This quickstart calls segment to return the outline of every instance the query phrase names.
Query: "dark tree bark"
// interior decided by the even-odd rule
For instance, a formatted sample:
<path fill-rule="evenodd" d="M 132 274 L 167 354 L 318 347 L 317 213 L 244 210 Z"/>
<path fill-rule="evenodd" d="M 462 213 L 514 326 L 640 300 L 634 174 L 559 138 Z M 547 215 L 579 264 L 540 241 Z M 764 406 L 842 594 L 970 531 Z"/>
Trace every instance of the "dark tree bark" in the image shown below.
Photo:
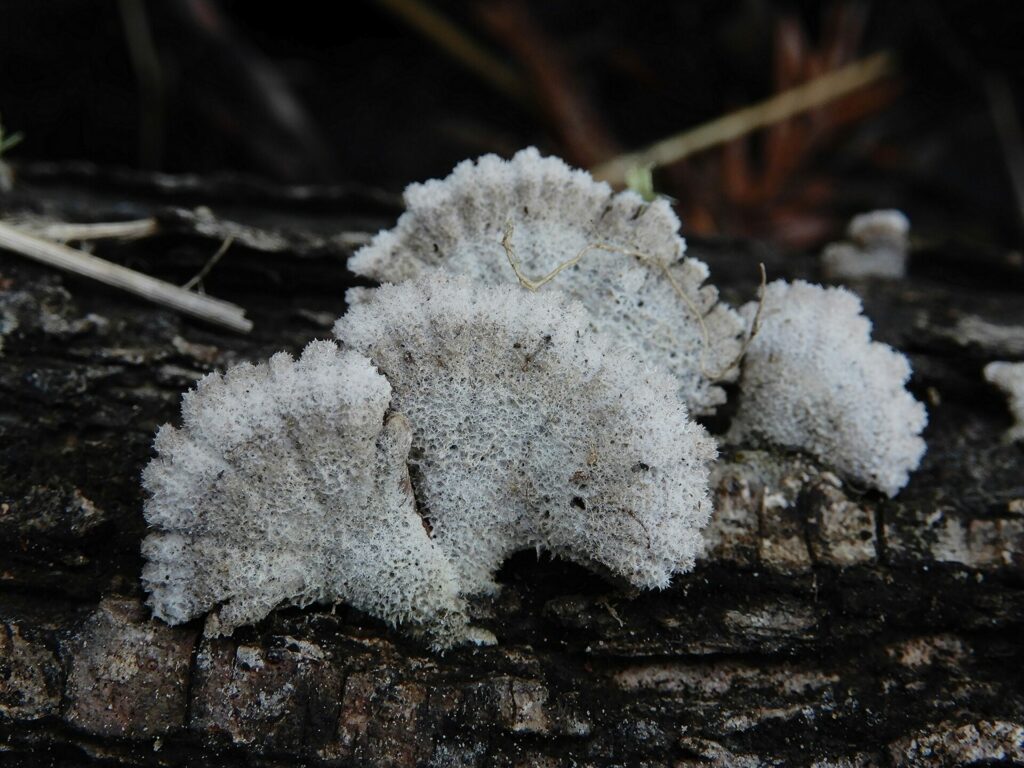
<path fill-rule="evenodd" d="M 928 455 L 907 489 L 894 501 L 849 487 L 807 458 L 741 451 L 726 455 L 717 473 L 717 510 L 708 553 L 697 569 L 662 592 L 631 593 L 576 567 L 524 552 L 503 569 L 504 592 L 477 617 L 501 640 L 498 646 L 433 655 L 374 620 L 344 607 L 283 610 L 227 639 L 202 640 L 199 622 L 172 629 L 149 615 L 139 583 L 139 544 L 145 533 L 139 480 L 157 425 L 177 418 L 180 394 L 205 372 L 325 337 L 343 307 L 348 240 L 336 234 L 390 226 L 398 210 L 387 196 L 355 189 L 277 191 L 234 180 L 171 180 L 37 166 L 23 169 L 2 211 L 92 221 L 158 214 L 165 233 L 145 240 L 99 246 L 102 256 L 179 283 L 198 271 L 230 228 L 237 241 L 205 281 L 208 292 L 246 306 L 256 326 L 249 338 L 221 332 L 116 292 L 0 254 L 0 764 L 156 764 L 400 766 L 818 765 L 822 766 L 1024 764 L 1024 450 L 999 441 L 1010 420 L 1004 399 L 980 378 L 986 361 L 1024 355 L 1024 273 L 1015 261 L 950 245 L 915 254 L 907 281 L 861 287 L 878 337 L 910 353 L 915 371 L 912 390 L 929 404 Z M 752 242 L 692 243 L 730 301 L 754 296 L 758 261 L 766 261 L 770 277 L 817 277 L 813 259 L 779 256 Z M 956 321 L 975 316 L 1017 328 L 1001 335 L 969 334 Z M 213 215 L 189 213 L 203 204 Z"/>

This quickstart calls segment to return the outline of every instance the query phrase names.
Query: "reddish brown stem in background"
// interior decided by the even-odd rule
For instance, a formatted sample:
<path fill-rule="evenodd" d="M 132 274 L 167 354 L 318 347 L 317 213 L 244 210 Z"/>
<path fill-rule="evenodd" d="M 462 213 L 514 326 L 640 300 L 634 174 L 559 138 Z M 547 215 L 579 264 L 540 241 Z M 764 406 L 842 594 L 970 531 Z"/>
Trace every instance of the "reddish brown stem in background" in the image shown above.
<path fill-rule="evenodd" d="M 617 145 L 601 117 L 585 97 L 586 90 L 561 54 L 557 45 L 536 22 L 525 5 L 519 0 L 496 0 L 476 5 L 479 18 L 492 34 L 501 41 L 518 60 L 528 76 L 544 115 L 560 140 L 563 155 L 575 165 L 590 167 L 616 155 L 618 151 Z"/>

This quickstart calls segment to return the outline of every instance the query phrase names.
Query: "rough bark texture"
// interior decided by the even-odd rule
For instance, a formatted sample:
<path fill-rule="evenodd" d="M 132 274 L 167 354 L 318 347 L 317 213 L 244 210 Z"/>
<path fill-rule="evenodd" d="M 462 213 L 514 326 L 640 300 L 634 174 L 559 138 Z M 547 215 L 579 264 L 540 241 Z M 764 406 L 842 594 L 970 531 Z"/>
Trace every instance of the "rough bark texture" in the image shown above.
<path fill-rule="evenodd" d="M 257 326 L 250 338 L 223 333 L 136 300 L 0 252 L 0 763 L 170 765 L 203 760 L 220 765 L 518 766 L 705 765 L 923 766 L 1024 763 L 1024 449 L 999 442 L 1010 419 L 1003 400 L 979 375 L 986 361 L 1008 355 L 1024 333 L 1023 273 L 1018 263 L 946 246 L 915 255 L 908 280 L 862 288 L 879 337 L 909 352 L 915 367 L 913 391 L 930 405 L 929 454 L 908 488 L 893 502 L 849 487 L 806 458 L 737 451 L 716 472 L 718 506 L 707 556 L 696 571 L 662 592 L 629 593 L 574 566 L 523 553 L 503 569 L 504 592 L 478 616 L 501 640 L 497 647 L 434 655 L 346 607 L 280 611 L 229 639 L 202 640 L 198 623 L 173 629 L 149 617 L 139 585 L 142 496 L 138 482 L 157 424 L 176 419 L 180 394 L 203 372 L 328 336 L 349 279 L 342 264 L 348 241 L 333 234 L 389 226 L 397 212 L 386 197 L 353 189 L 277 192 L 249 184 L 107 176 L 84 169 L 28 167 L 3 203 L 5 215 L 28 212 L 69 220 L 106 220 L 159 213 L 168 233 L 147 240 L 100 246 L 101 255 L 182 283 L 217 249 L 225 218 L 249 227 L 205 282 L 208 292 L 244 304 Z M 754 295 L 757 261 L 765 260 L 770 277 L 818 277 L 813 259 L 783 258 L 751 243 L 693 243 L 728 299 L 742 300 Z M 956 323 L 971 316 L 1013 327 L 1007 334 L 966 337 Z M 175 212 L 210 205 L 214 217 Z"/>

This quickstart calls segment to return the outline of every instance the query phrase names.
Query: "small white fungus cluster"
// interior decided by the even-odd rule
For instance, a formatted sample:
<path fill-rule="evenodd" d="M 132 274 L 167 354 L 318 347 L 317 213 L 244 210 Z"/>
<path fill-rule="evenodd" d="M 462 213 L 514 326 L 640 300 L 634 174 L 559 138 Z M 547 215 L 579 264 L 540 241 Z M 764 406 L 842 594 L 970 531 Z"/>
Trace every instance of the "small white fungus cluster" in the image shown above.
<path fill-rule="evenodd" d="M 557 275 L 544 290 L 558 290 L 587 307 L 590 327 L 645 363 L 665 369 L 675 377 L 680 394 L 694 413 L 710 413 L 726 399 L 718 381 L 735 379 L 743 325 L 736 313 L 718 301 L 717 289 L 703 284 L 709 275 L 705 263 L 684 256 L 685 243 L 678 233 L 680 222 L 665 199 L 648 203 L 632 191 L 615 194 L 607 184 L 595 181 L 586 171 L 573 170 L 558 158 L 543 157 L 532 147 L 505 161 L 493 154 L 459 164 L 448 178 L 408 186 L 404 196 L 407 209 L 394 229 L 381 232 L 348 262 L 352 272 L 383 282 L 399 282 L 438 272 L 465 275 L 482 284 L 514 284 L 517 279 L 501 242 L 508 231 L 522 275 L 536 281 L 581 255 L 580 260 Z"/>
<path fill-rule="evenodd" d="M 900 211 L 891 209 L 874 211 L 855 216 L 850 222 L 847 229 L 848 242 L 832 243 L 824 249 L 821 259 L 824 276 L 830 280 L 856 280 L 868 278 L 900 279 L 905 276 L 908 257 L 910 224 L 906 216 Z"/>
<path fill-rule="evenodd" d="M 1005 439 L 1010 442 L 1024 439 L 1024 363 L 992 362 L 985 367 L 984 374 L 986 380 L 1000 388 L 1007 396 L 1010 409 L 1016 423 L 1006 432 Z"/>
<path fill-rule="evenodd" d="M 380 288 L 338 321 L 335 331 L 346 346 L 367 354 L 393 385 L 393 406 L 408 416 L 414 432 L 411 456 L 418 499 L 438 544 L 456 571 L 464 595 L 492 591 L 494 574 L 508 555 L 527 547 L 543 548 L 582 563 L 595 563 L 641 587 L 665 587 L 673 573 L 691 569 L 709 513 L 708 466 L 717 451 L 702 427 L 689 420 L 673 379 L 622 354 L 589 330 L 586 309 L 555 294 L 532 294 L 515 285 L 484 287 L 441 276 Z"/>
<path fill-rule="evenodd" d="M 801 281 L 786 283 L 779 280 L 766 287 L 761 331 L 755 336 L 744 361 L 740 389 L 740 405 L 729 436 L 734 441 L 760 442 L 809 452 L 844 473 L 893 496 L 908 482 L 908 473 L 918 466 L 926 446 L 920 435 L 927 422 L 926 410 L 903 386 L 912 372 L 906 357 L 884 344 L 870 340 L 871 322 L 862 315 L 859 297 L 842 288 L 824 288 Z M 751 322 L 757 308 L 755 304 L 748 304 L 740 311 Z"/>
<path fill-rule="evenodd" d="M 312 342 L 297 362 L 282 352 L 263 365 L 237 365 L 224 376 L 210 374 L 183 398 L 182 428 L 161 427 L 155 444 L 158 455 L 146 468 L 142 481 L 151 495 L 145 506 L 146 521 L 155 529 L 143 543 L 146 564 L 142 575 L 155 615 L 175 625 L 215 608 L 206 633 L 217 635 L 261 619 L 278 605 L 345 602 L 392 623 L 402 623 L 444 645 L 466 625 L 451 564 L 426 533 L 414 503 L 406 465 L 412 432 L 406 419 L 397 413 L 384 420 L 392 390 L 387 382 L 362 355 L 340 350 L 331 342 Z"/>

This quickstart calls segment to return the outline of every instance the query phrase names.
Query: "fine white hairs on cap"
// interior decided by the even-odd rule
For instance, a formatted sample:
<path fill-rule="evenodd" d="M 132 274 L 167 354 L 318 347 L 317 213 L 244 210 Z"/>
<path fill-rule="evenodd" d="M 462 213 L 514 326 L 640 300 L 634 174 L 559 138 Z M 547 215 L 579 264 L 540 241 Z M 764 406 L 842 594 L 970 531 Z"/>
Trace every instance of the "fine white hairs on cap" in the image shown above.
<path fill-rule="evenodd" d="M 327 342 L 312 342 L 297 362 L 284 352 L 257 366 L 242 363 L 222 375 L 210 374 L 183 398 L 182 427 L 163 426 L 156 437 L 157 457 L 146 467 L 142 481 L 149 494 L 144 517 L 153 529 L 142 544 L 146 561 L 142 577 L 155 615 L 175 625 L 211 610 L 205 632 L 215 636 L 261 619 L 277 606 L 344 602 L 422 635 L 439 648 L 465 638 L 468 629 L 452 568 L 427 533 L 415 508 L 406 464 L 412 434 L 407 419 L 395 413 L 385 420 L 392 389 L 366 358 Z"/>
<path fill-rule="evenodd" d="M 676 378 L 679 391 L 693 413 L 712 413 L 726 398 L 718 382 L 735 380 L 743 326 L 737 314 L 718 300 L 717 289 L 704 283 L 709 271 L 701 261 L 684 257 L 685 243 L 679 234 L 679 222 L 667 200 L 645 201 L 632 191 L 615 194 L 608 185 L 530 147 L 506 162 L 493 154 L 459 164 L 447 178 L 408 186 L 404 196 L 407 209 L 394 228 L 380 233 L 348 261 L 350 270 L 381 282 L 399 282 L 438 272 L 462 275 L 487 285 L 515 283 L 518 274 L 536 282 L 562 268 L 541 290 L 560 290 L 589 310 L 588 325 L 613 344 L 648 364 L 664 368 Z M 513 248 L 516 269 L 509 265 Z"/>
<path fill-rule="evenodd" d="M 410 459 L 417 496 L 437 543 L 453 563 L 464 595 L 494 591 L 493 574 L 509 555 L 527 547 L 541 548 L 618 575 L 639 587 L 665 587 L 673 573 L 691 569 L 710 510 L 707 473 L 716 448 L 702 427 L 690 420 L 674 381 L 664 372 L 641 365 L 592 332 L 585 307 L 556 294 L 524 292 L 518 285 L 484 286 L 465 279 L 436 276 L 374 290 L 339 320 L 334 330 L 346 347 L 368 355 L 393 386 L 393 407 L 408 415 L 414 431 Z"/>
<path fill-rule="evenodd" d="M 918 466 L 927 446 L 919 435 L 928 421 L 925 409 L 904 387 L 912 372 L 905 356 L 870 338 L 871 322 L 862 315 L 858 296 L 842 288 L 826 288 L 801 281 L 790 283 L 775 281 L 768 286 L 764 297 L 761 329 L 751 343 L 743 363 L 738 410 L 729 437 L 734 442 L 766 443 L 806 451 L 850 477 L 893 496 L 908 482 L 909 473 Z M 758 309 L 752 302 L 740 310 L 749 323 Z"/>

